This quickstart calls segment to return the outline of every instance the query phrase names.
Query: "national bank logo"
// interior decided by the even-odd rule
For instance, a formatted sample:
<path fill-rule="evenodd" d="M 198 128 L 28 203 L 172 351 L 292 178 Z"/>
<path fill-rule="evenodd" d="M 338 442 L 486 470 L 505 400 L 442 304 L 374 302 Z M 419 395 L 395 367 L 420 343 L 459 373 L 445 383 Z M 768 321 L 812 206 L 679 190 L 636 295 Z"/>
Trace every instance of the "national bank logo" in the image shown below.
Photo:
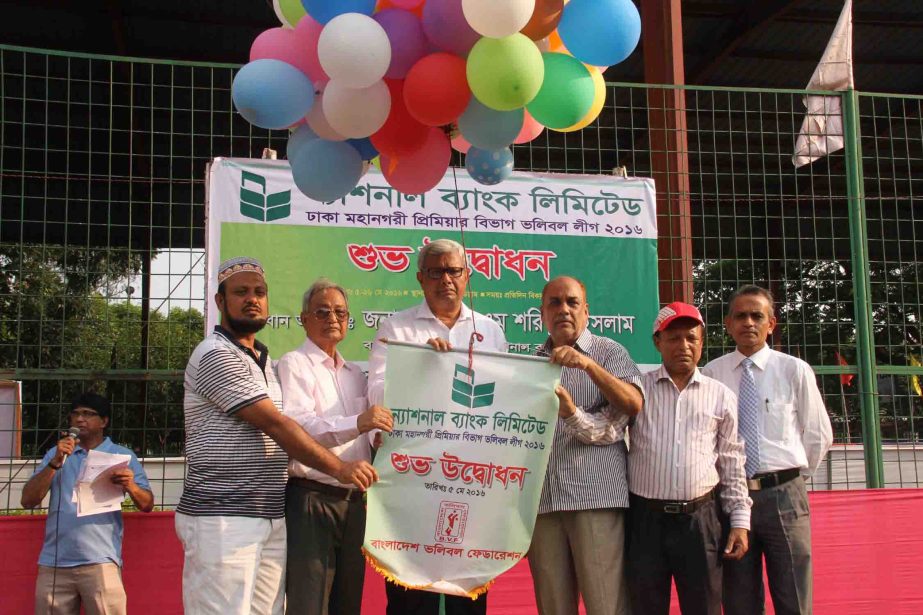
<path fill-rule="evenodd" d="M 291 190 L 267 194 L 266 178 L 260 175 L 242 170 L 240 193 L 240 213 L 244 216 L 262 222 L 267 222 L 287 218 L 291 213 Z"/>
<path fill-rule="evenodd" d="M 473 369 L 469 369 L 463 365 L 457 363 L 453 380 L 452 401 L 470 409 L 490 406 L 493 402 L 495 386 L 495 382 L 475 384 L 475 373 Z"/>

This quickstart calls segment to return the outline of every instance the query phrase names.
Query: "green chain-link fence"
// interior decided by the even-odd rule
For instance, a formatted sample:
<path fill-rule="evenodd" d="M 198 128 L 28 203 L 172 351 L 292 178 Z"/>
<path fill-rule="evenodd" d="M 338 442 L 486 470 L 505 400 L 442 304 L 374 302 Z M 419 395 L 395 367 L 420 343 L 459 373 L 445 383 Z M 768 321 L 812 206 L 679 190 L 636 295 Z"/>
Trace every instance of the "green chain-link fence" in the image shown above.
<path fill-rule="evenodd" d="M 266 146 L 284 152 L 286 134 L 255 129 L 233 111 L 230 89 L 235 67 L 69 54 L 0 46 L 0 381 L 0 394 L 0 512 L 18 509 L 20 489 L 64 422 L 70 397 L 91 385 L 113 399 L 112 436 L 137 450 L 155 484 L 159 505 L 176 505 L 183 477 L 182 371 L 189 353 L 203 335 L 205 165 L 216 156 L 259 157 Z M 517 168 L 535 171 L 606 174 L 623 165 L 631 175 L 655 176 L 663 209 L 660 234 L 678 227 L 686 241 L 662 242 L 662 282 L 689 289 L 708 320 L 708 359 L 730 349 L 722 324 L 728 295 L 742 283 L 759 283 L 775 292 L 780 325 L 772 341 L 777 348 L 803 358 L 816 368 L 834 427 L 836 444 L 812 483 L 814 489 L 921 486 L 923 396 L 913 387 L 923 368 L 911 366 L 923 353 L 921 336 L 923 205 L 913 197 L 923 191 L 923 98 L 843 93 L 847 132 L 860 137 L 846 149 L 796 171 L 790 159 L 804 114 L 801 91 L 610 84 L 607 105 L 597 123 L 575 134 L 550 133 L 515 149 Z M 21 391 L 21 419 L 17 423 L 14 400 Z M 616 278 L 610 288 L 591 292 L 619 292 Z M 679 117 L 678 130 L 661 129 Z"/>

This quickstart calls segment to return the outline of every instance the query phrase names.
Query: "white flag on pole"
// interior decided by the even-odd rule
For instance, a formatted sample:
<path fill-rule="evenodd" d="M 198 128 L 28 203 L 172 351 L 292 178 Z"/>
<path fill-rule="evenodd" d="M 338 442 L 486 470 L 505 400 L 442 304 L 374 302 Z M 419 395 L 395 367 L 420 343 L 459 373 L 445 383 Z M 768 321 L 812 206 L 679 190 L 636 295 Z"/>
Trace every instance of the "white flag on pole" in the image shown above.
<path fill-rule="evenodd" d="M 795 167 L 801 167 L 844 147 L 843 119 L 840 96 L 809 95 L 803 98 L 807 112 L 797 139 L 792 160 Z M 834 31 L 828 43 L 824 53 L 807 86 L 807 90 L 845 90 L 854 88 L 853 68 L 852 21 L 852 0 L 846 0 Z"/>

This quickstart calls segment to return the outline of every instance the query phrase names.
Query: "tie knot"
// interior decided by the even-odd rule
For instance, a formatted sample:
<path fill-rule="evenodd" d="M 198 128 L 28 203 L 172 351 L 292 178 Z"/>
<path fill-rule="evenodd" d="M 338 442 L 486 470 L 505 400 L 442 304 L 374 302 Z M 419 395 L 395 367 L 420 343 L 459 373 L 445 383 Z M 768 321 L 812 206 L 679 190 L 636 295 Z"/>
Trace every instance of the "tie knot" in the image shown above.
<path fill-rule="evenodd" d="M 745 358 L 741 363 L 743 367 L 743 368 L 748 370 L 751 369 L 754 364 L 752 360 L 749 358 Z"/>

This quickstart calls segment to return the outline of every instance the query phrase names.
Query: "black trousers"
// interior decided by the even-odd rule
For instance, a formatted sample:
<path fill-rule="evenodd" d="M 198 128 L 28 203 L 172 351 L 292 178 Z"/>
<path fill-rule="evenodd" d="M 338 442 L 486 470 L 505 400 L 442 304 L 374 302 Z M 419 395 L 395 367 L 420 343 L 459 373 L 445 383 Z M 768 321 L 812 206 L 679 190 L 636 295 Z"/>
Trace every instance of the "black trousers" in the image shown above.
<path fill-rule="evenodd" d="M 647 615 L 669 615 L 672 578 L 675 582 L 683 615 L 721 615 L 723 532 L 714 499 L 692 514 L 672 514 L 654 511 L 645 506 L 637 496 L 632 495 L 629 514 L 627 576 L 632 612 Z"/>
<path fill-rule="evenodd" d="M 360 615 L 365 571 L 365 561 L 361 551 L 366 521 L 365 504 L 361 501 L 350 502 L 308 489 L 289 480 L 286 490 L 287 561 L 286 584 L 286 615 Z"/>
<path fill-rule="evenodd" d="M 386 581 L 386 592 L 388 601 L 386 615 L 439 615 L 441 594 L 419 590 L 409 590 L 392 583 Z M 485 592 L 476 600 L 461 596 L 445 595 L 445 615 L 486 615 L 487 609 L 487 596 Z"/>

